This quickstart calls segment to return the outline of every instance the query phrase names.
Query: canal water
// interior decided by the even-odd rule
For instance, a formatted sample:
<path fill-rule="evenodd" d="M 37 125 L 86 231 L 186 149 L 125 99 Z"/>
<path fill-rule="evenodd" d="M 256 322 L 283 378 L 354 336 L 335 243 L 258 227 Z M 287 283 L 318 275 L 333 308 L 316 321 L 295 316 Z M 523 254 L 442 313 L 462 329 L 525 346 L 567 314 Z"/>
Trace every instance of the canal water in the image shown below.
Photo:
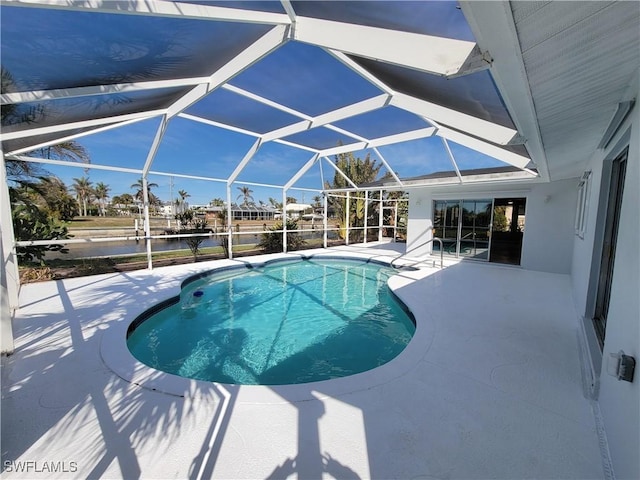
<path fill-rule="evenodd" d="M 136 242 L 135 240 L 123 241 L 74 243 L 65 245 L 69 252 L 65 254 L 58 252 L 46 252 L 46 259 L 62 258 L 66 259 L 115 256 L 120 255 L 146 254 L 146 242 L 142 239 Z M 190 249 L 184 239 L 152 239 L 152 251 L 157 252 Z M 260 242 L 260 234 L 233 235 L 233 245 L 252 245 Z M 215 236 L 205 237 L 199 248 L 215 247 L 222 245 Z M 306 232 L 301 234 L 305 239 L 322 238 L 322 229 L 315 232 Z M 337 238 L 336 232 L 329 232 L 329 239 Z"/>

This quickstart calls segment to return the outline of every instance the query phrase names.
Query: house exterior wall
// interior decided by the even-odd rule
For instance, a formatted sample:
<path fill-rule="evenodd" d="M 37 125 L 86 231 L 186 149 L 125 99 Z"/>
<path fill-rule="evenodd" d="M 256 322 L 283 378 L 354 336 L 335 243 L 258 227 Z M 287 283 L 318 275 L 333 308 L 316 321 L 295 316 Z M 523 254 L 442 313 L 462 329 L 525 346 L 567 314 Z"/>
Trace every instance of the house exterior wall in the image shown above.
<path fill-rule="evenodd" d="M 601 355 L 597 348 L 593 362 L 603 362 L 599 374 L 599 387 L 598 400 L 608 440 L 613 469 L 616 477 L 622 479 L 640 479 L 640 373 L 636 371 L 633 383 L 618 380 L 606 372 L 611 353 L 622 350 L 628 355 L 632 355 L 640 364 L 640 269 L 640 109 L 637 104 L 607 149 L 595 152 L 587 168 L 593 172 L 587 227 L 584 238 L 574 237 L 573 262 L 571 273 L 573 293 L 577 311 L 585 316 L 585 330 L 593 329 L 591 319 L 594 309 L 601 251 L 602 231 L 608 185 L 607 164 L 612 160 L 628 145 L 629 150 L 616 248 L 612 288 L 604 345 Z M 635 97 L 640 99 L 640 90 L 635 80 Z"/>
<path fill-rule="evenodd" d="M 521 266 L 531 270 L 568 274 L 571 270 L 575 208 L 577 196 L 577 178 L 548 183 L 513 183 L 496 186 L 482 186 L 478 185 L 429 188 L 420 188 L 411 191 L 409 206 L 409 219 L 406 251 L 417 257 L 431 252 L 431 245 L 421 246 L 432 235 L 429 230 L 432 225 L 433 201 L 437 199 L 494 198 L 523 197 L 527 199 L 525 214 L 526 220 L 523 242 Z"/>
<path fill-rule="evenodd" d="M 578 179 L 570 179 L 534 185 L 527 196 L 525 233 L 523 239 L 521 266 L 526 269 L 565 274 L 570 273 L 572 259 L 575 213 L 577 197 Z"/>

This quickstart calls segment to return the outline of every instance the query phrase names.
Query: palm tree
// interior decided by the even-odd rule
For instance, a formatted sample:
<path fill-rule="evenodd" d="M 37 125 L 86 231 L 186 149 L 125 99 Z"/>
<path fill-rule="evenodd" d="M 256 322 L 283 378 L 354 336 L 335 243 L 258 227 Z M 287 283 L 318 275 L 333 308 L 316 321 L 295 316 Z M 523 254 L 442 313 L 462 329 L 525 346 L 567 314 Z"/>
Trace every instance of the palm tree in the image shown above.
<path fill-rule="evenodd" d="M 371 159 L 369 154 L 363 159 L 354 156 L 350 151 L 349 153 L 339 154 L 335 157 L 335 165 L 348 177 L 357 185 L 376 181 L 383 164 L 378 164 L 376 159 Z M 352 227 L 364 226 L 365 199 L 359 191 L 353 195 L 349 210 L 349 225 Z M 340 236 L 344 239 L 346 224 L 345 220 L 346 206 L 346 199 L 342 198 L 331 198 L 330 202 L 338 218 L 340 225 Z M 325 182 L 326 189 L 337 188 L 347 188 L 351 186 L 343 177 L 336 172 L 334 176 L 333 183 Z M 374 213 L 378 206 L 375 206 L 372 212 L 368 212 L 369 214 Z M 391 175 L 388 172 L 383 178 Z"/>
<path fill-rule="evenodd" d="M 92 183 L 86 176 L 81 178 L 74 178 L 72 188 L 75 191 L 79 205 L 81 206 L 82 215 L 86 217 L 87 215 L 87 204 L 93 192 Z"/>
<path fill-rule="evenodd" d="M 132 197 L 129 193 L 125 193 L 121 195 L 117 195 L 112 198 L 112 204 L 122 215 L 122 209 L 130 213 L 129 208 L 134 202 L 133 195 Z"/>
<path fill-rule="evenodd" d="M 55 159 L 79 162 L 84 163 L 90 163 L 90 157 L 87 150 L 84 146 L 73 140 L 65 141 L 58 144 L 45 147 L 37 151 L 36 152 L 49 159 Z"/>
<path fill-rule="evenodd" d="M 274 209 L 278 210 L 282 209 L 282 203 L 277 201 L 275 198 L 271 197 L 270 196 L 268 200 Z"/>
<path fill-rule="evenodd" d="M 188 194 L 185 190 L 179 190 L 178 195 L 179 193 L 179 198 L 176 199 L 175 203 L 176 209 L 175 213 L 179 214 L 184 212 L 185 211 L 186 201 L 185 203 L 186 198 L 190 197 L 192 195 Z"/>
<path fill-rule="evenodd" d="M 238 199 L 242 197 L 243 199 L 242 205 L 248 205 L 250 200 L 252 203 L 254 200 L 251 194 L 253 192 L 250 188 L 245 186 L 246 187 L 238 187 L 238 188 L 241 192 L 241 194 L 236 198 Z"/>
<path fill-rule="evenodd" d="M 144 200 L 143 185 L 143 179 L 141 178 L 135 182 L 137 183 L 132 184 L 130 188 L 134 189 L 136 192 L 133 197 L 141 202 L 145 201 Z M 149 182 L 147 184 L 147 193 L 151 200 L 151 188 L 158 187 L 157 183 Z"/>
<path fill-rule="evenodd" d="M 140 178 L 133 184 L 129 187 L 133 189 L 137 192 L 134 194 L 134 198 L 138 201 L 138 208 L 140 208 L 140 204 L 144 204 L 144 184 L 142 178 Z M 155 183 L 149 181 L 147 184 L 147 193 L 149 201 L 149 205 L 152 205 L 157 199 L 151 192 L 151 188 L 159 186 Z"/>
<path fill-rule="evenodd" d="M 102 182 L 98 182 L 94 190 L 95 197 L 98 201 L 100 210 L 100 216 L 106 216 L 106 201 L 109 196 L 110 187 Z"/>

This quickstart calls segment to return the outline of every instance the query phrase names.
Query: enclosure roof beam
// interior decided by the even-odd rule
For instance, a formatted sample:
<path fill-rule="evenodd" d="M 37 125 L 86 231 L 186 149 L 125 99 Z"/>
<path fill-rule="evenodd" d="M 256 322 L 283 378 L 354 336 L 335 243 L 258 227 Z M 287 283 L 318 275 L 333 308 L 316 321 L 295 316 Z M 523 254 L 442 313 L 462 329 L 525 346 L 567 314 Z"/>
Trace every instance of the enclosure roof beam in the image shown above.
<path fill-rule="evenodd" d="M 212 177 L 198 176 L 186 174 L 179 174 L 166 172 L 156 171 L 149 171 L 148 173 L 151 175 L 165 176 L 183 178 L 189 179 L 209 181 L 225 183 L 226 179 Z"/>
<path fill-rule="evenodd" d="M 178 117 L 208 125 L 232 131 L 254 137 L 261 137 L 261 134 L 248 130 L 237 127 L 227 124 L 204 118 L 190 114 L 180 113 Z"/>
<path fill-rule="evenodd" d="M 280 0 L 280 2 L 288 16 L 290 20 L 293 27 L 295 27 L 296 18 L 296 14 L 290 0 Z"/>
<path fill-rule="evenodd" d="M 289 25 L 291 21 L 288 15 L 280 13 L 222 7 L 203 4 L 197 4 L 174 1 L 114 1 L 108 0 L 86 1 L 54 0 L 2 0 L 3 4 L 13 6 L 57 9 L 104 13 L 161 17 L 169 17 L 215 21 L 221 21 L 276 25 Z"/>
<path fill-rule="evenodd" d="M 532 161 L 528 158 L 500 147 L 451 129 L 441 126 L 438 130 L 437 135 L 454 142 L 509 164 L 523 170 L 526 170 L 526 166 Z M 530 171 L 533 175 L 538 175 Z"/>
<path fill-rule="evenodd" d="M 348 56 L 345 54 L 339 51 L 331 49 L 325 49 L 328 53 L 338 60 L 351 70 L 385 93 L 391 95 L 395 93 L 395 91 L 385 83 L 367 70 Z"/>
<path fill-rule="evenodd" d="M 460 183 L 463 183 L 463 179 L 452 151 L 450 147 L 446 138 L 444 137 L 440 137 L 443 145 L 446 151 L 454 169 L 458 178 Z"/>
<path fill-rule="evenodd" d="M 381 146 L 393 144 L 406 141 L 430 137 L 434 135 L 437 131 L 437 129 L 433 127 L 424 128 L 415 130 L 364 141 L 330 148 L 323 150 L 320 152 L 322 156 L 328 156 L 356 151 Z"/>
<path fill-rule="evenodd" d="M 137 118 L 121 122 L 112 124 L 82 132 L 58 138 L 37 144 L 35 144 L 12 151 L 7 153 L 16 155 L 38 149 L 40 149 L 63 142 L 74 140 L 86 136 L 103 132 L 135 123 L 148 119 L 143 117 L 141 118 Z"/>
<path fill-rule="evenodd" d="M 390 101 L 392 105 L 420 116 L 432 119 L 439 124 L 448 126 L 496 144 L 505 145 L 521 140 L 517 130 L 506 127 L 451 109 L 404 94 L 400 93 L 395 93 Z"/>
<path fill-rule="evenodd" d="M 474 72 L 484 63 L 486 69 L 490 66 L 474 42 L 374 27 L 299 16 L 296 19 L 295 40 L 346 53 L 397 65 L 444 77 L 462 74 L 467 66 L 474 65 Z M 406 48 L 409 44 L 413 48 Z"/>
<path fill-rule="evenodd" d="M 358 186 L 341 170 L 332 162 L 326 157 L 324 155 L 322 158 L 341 176 L 356 190 L 360 190 Z"/>
<path fill-rule="evenodd" d="M 298 171 L 283 187 L 285 191 L 291 188 L 310 168 L 315 164 L 319 157 L 319 153 L 315 153 Z"/>
<path fill-rule="evenodd" d="M 328 129 L 342 134 L 348 137 L 352 137 L 356 140 L 363 142 L 367 142 L 368 140 L 364 137 L 363 137 L 345 129 L 329 124 L 323 126 Z"/>
<path fill-rule="evenodd" d="M 322 156 L 329 156 L 342 154 L 357 151 L 364 150 L 370 143 L 366 141 L 359 141 L 359 142 L 343 145 L 341 145 L 322 150 L 320 152 Z"/>
<path fill-rule="evenodd" d="M 208 83 L 195 86 L 192 90 L 168 108 L 168 117 L 170 118 L 180 113 L 185 109 L 251 66 L 256 62 L 266 56 L 288 40 L 288 30 L 286 26 L 278 25 L 265 34 L 252 44 L 237 55 L 209 77 Z"/>
<path fill-rule="evenodd" d="M 375 147 L 373 147 L 374 152 L 378 155 L 380 159 L 383 164 L 387 169 L 395 180 L 402 187 L 403 183 L 385 159 L 379 150 Z"/>
<path fill-rule="evenodd" d="M 112 171 L 125 173 L 142 174 L 144 170 L 122 167 L 118 167 L 114 166 L 97 164 L 93 163 L 89 164 L 78 162 L 74 162 L 66 160 L 47 159 L 35 157 L 19 155 L 7 154 L 6 157 L 14 160 L 26 162 L 52 165 L 76 168 Z"/>
<path fill-rule="evenodd" d="M 6 132 L 0 133 L 0 139 L 4 141 L 62 132 L 70 130 L 88 128 L 96 126 L 102 126 L 136 119 L 140 120 L 153 118 L 166 113 L 166 109 L 159 109 L 147 111 L 94 119 L 80 121 L 54 125 L 50 126 L 24 129 L 11 132 Z"/>
<path fill-rule="evenodd" d="M 129 93 L 139 91 L 191 86 L 209 83 L 209 77 L 194 77 L 189 78 L 140 82 L 134 82 L 104 85 L 87 86 L 61 89 L 39 90 L 0 94 L 0 105 L 47 101 L 61 99 L 70 99 L 91 96 Z"/>
<path fill-rule="evenodd" d="M 317 149 L 296 143 L 281 139 L 274 140 L 274 142 L 277 143 L 295 148 L 315 153 L 317 153 L 320 151 Z"/>
<path fill-rule="evenodd" d="M 143 167 L 143 178 L 147 176 L 161 143 L 169 121 L 168 116 L 164 115 L 159 125 L 151 147 L 147 156 L 147 158 Z"/>
<path fill-rule="evenodd" d="M 257 152 L 263 142 L 262 138 L 258 138 L 249 150 L 244 157 L 238 164 L 232 173 L 227 180 L 227 184 L 232 184 L 237 178 L 253 157 Z"/>
<path fill-rule="evenodd" d="M 253 100 L 279 110 L 302 119 L 310 120 L 312 117 L 301 112 L 256 94 L 228 83 L 221 86 L 224 89 Z"/>
<path fill-rule="evenodd" d="M 390 100 L 389 94 L 382 94 L 323 114 L 316 117 L 309 117 L 302 121 L 268 132 L 264 136 L 266 141 L 284 137 L 310 129 L 326 125 L 338 121 L 381 108 L 387 105 Z"/>

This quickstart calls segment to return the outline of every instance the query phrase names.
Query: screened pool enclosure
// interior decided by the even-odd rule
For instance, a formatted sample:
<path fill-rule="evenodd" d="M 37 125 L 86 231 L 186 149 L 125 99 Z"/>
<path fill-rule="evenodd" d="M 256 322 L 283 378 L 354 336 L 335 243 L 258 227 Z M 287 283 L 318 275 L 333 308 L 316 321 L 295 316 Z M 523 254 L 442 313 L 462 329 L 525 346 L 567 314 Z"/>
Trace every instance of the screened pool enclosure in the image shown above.
<path fill-rule="evenodd" d="M 466 18 L 474 6 L 452 2 L 195 2 L 157 1 L 147 2 L 34 2 L 2 1 L 2 185 L 12 181 L 16 165 L 34 165 L 68 178 L 90 172 L 127 185 L 141 181 L 136 224 L 115 234 L 89 233 L 81 237 L 58 240 L 39 238 L 15 241 L 7 190 L 3 188 L 3 243 L 11 258 L 14 247 L 51 244 L 84 245 L 86 252 L 113 241 L 144 247 L 150 269 L 154 253 L 168 237 L 150 214 L 150 186 L 178 181 L 188 190 L 220 191 L 224 205 L 214 228 L 203 232 L 170 232 L 172 237 L 213 236 L 232 258 L 237 246 L 257 238 L 265 229 L 258 225 L 241 229 L 232 222 L 238 219 L 236 194 L 240 188 L 268 191 L 281 207 L 266 215 L 241 216 L 255 220 L 290 216 L 290 202 L 316 197 L 308 222 L 301 219 L 295 230 L 325 247 L 334 238 L 349 243 L 398 237 L 398 230 L 405 227 L 407 192 L 417 186 L 528 180 L 547 177 L 544 155 L 535 164 L 527 151 L 540 140 L 526 138 L 514 122 L 492 74 L 493 56 L 476 42 L 473 25 Z M 46 154 L 54 146 L 71 141 L 101 147 L 88 164 Z M 338 167 L 338 158 L 366 158 L 376 162 L 379 182 L 361 182 L 357 172 Z M 286 253 L 291 226 L 284 222 L 273 232 L 282 235 L 282 248 Z"/>

